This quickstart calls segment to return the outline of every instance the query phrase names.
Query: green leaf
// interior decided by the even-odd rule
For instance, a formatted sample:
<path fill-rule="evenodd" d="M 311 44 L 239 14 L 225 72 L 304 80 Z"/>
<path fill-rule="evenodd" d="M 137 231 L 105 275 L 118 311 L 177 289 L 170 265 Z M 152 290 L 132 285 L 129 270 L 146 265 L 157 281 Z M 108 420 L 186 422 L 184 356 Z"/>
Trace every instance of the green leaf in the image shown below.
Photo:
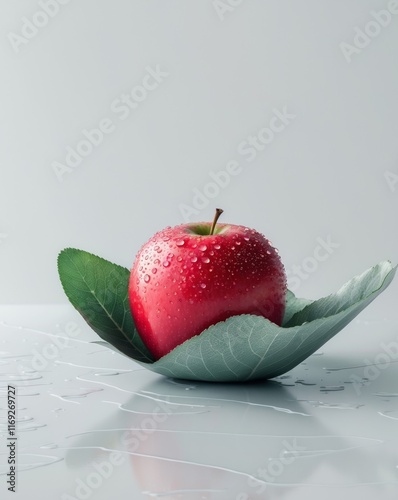
<path fill-rule="evenodd" d="M 104 340 L 115 346 L 119 351 L 139 361 L 152 361 L 153 358 L 137 333 L 130 311 L 128 299 L 128 290 L 129 270 L 82 250 L 67 248 L 58 255 L 58 271 L 63 288 L 71 303 L 81 314 L 94 331 Z"/>
<path fill-rule="evenodd" d="M 348 304 L 358 304 L 364 301 L 378 290 L 375 296 L 382 291 L 383 284 L 387 275 L 392 275 L 383 289 L 391 282 L 395 269 L 393 270 L 390 262 L 383 262 L 378 265 L 353 278 L 348 282 L 338 291 L 326 297 L 313 301 L 307 301 L 304 307 L 298 308 L 294 314 L 289 319 L 285 317 L 284 327 L 301 325 L 319 318 L 332 316 L 346 310 Z"/>
<path fill-rule="evenodd" d="M 108 346 L 133 358 L 148 369 L 166 376 L 185 379 L 220 382 L 231 382 L 273 378 L 292 369 L 321 347 L 353 319 L 391 283 L 396 271 L 390 262 L 382 262 L 346 283 L 338 292 L 314 301 L 298 298 L 288 290 L 283 326 L 279 327 L 262 317 L 251 315 L 239 315 L 213 325 L 197 336 L 185 342 L 154 363 L 134 327 L 129 308 L 127 293 L 129 274 L 128 270 L 80 250 L 66 249 L 59 255 L 59 272 L 66 293 L 73 304 Z"/>
<path fill-rule="evenodd" d="M 287 292 L 285 310 L 283 321 L 283 326 L 285 326 L 287 322 L 291 319 L 294 314 L 302 310 L 307 305 L 314 302 L 308 299 L 298 298 L 294 295 L 294 293 L 287 289 Z"/>

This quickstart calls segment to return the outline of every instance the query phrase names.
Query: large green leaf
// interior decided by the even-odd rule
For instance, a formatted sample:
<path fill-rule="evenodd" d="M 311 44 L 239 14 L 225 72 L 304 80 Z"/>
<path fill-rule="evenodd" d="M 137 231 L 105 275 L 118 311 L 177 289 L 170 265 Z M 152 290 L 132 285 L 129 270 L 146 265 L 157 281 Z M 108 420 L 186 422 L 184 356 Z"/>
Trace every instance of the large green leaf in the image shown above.
<path fill-rule="evenodd" d="M 72 303 L 81 313 L 101 338 L 123 353 L 133 358 L 148 369 L 167 376 L 184 379 L 225 382 L 272 378 L 289 371 L 313 353 L 343 328 L 386 288 L 391 282 L 397 269 L 388 262 L 382 262 L 346 283 L 338 292 L 314 301 L 296 298 L 292 292 L 288 292 L 284 320 L 281 328 L 262 317 L 251 315 L 239 315 L 213 325 L 197 336 L 185 342 L 154 363 L 134 327 L 128 307 L 127 290 L 129 271 L 81 250 L 66 249 L 59 257 L 59 270 L 64 289 Z M 105 293 L 111 276 L 114 284 L 112 293 Z"/>
<path fill-rule="evenodd" d="M 152 361 L 153 358 L 137 333 L 130 311 L 128 299 L 128 288 L 129 270 L 82 250 L 67 248 L 58 255 L 58 270 L 63 288 L 71 303 L 76 308 L 91 327 L 101 338 L 114 346 L 123 353 L 139 361 Z"/>

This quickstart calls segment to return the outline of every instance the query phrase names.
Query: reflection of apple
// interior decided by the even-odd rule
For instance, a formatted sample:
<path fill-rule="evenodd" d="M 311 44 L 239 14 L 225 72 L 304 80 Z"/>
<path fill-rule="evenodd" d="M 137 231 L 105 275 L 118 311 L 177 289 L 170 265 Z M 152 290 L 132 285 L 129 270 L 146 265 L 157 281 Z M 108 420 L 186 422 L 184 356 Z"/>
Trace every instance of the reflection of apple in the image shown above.
<path fill-rule="evenodd" d="M 129 431 L 130 436 L 141 436 L 138 449 L 130 457 L 132 468 L 140 487 L 150 496 L 171 499 L 201 500 L 205 499 L 230 500 L 258 500 L 266 498 L 284 498 L 279 492 L 276 497 L 267 492 L 264 482 L 253 479 L 260 467 L 266 465 L 269 454 L 279 452 L 281 438 L 274 439 L 267 447 L 253 447 L 253 443 L 259 440 L 257 424 L 264 419 L 264 404 L 280 404 L 280 397 L 289 398 L 289 391 L 272 381 L 253 383 L 249 385 L 231 384 L 220 386 L 198 382 L 194 385 L 162 378 L 158 378 L 142 390 L 141 394 L 155 396 L 155 400 L 135 396 L 126 404 L 126 408 L 143 411 L 156 416 L 159 405 L 166 414 L 162 423 L 155 425 L 144 435 L 142 420 L 138 431 Z M 291 415 L 281 413 L 278 422 L 286 424 Z M 302 411 L 300 403 L 291 402 L 291 406 Z M 125 448 L 131 452 L 128 440 L 124 440 Z M 273 422 L 271 409 L 267 422 Z"/>
<path fill-rule="evenodd" d="M 250 314 L 262 316 L 279 325 L 282 321 L 285 305 L 286 275 L 277 251 L 263 235 L 244 226 L 216 223 L 223 210 L 217 209 L 213 223 L 208 222 L 183 224 L 173 228 L 169 227 L 157 233 L 140 249 L 131 272 L 129 284 L 129 299 L 133 318 L 140 336 L 156 359 L 162 357 L 178 345 L 201 332 L 208 327 L 233 315 Z"/>
<path fill-rule="evenodd" d="M 85 464 L 89 467 L 88 474 L 98 470 L 93 464 L 110 463 L 110 451 L 121 451 L 123 458 L 123 470 L 106 480 L 119 491 L 131 493 L 131 498 L 153 498 L 201 500 L 205 499 L 230 500 L 276 500 L 314 497 L 316 491 L 326 500 L 335 499 L 336 488 L 345 493 L 342 498 L 396 498 L 392 495 L 385 497 L 386 485 L 396 489 L 395 463 L 397 455 L 393 420 L 385 418 L 383 434 L 372 438 L 381 418 L 370 404 L 359 411 L 371 426 L 358 435 L 353 429 L 358 426 L 354 411 L 343 418 L 315 406 L 314 398 L 319 397 L 319 386 L 306 386 L 305 393 L 308 399 L 296 399 L 303 396 L 302 386 L 286 387 L 275 381 L 264 381 L 248 384 L 212 384 L 197 382 L 193 385 L 143 372 L 137 388 L 137 373 L 131 373 L 118 380 L 116 387 L 132 392 L 132 397 L 96 425 L 97 430 L 84 426 L 72 442 L 68 436 L 65 459 L 68 466 L 81 470 Z M 341 414 L 346 412 L 330 409 Z M 337 419 L 338 425 L 331 425 Z"/>

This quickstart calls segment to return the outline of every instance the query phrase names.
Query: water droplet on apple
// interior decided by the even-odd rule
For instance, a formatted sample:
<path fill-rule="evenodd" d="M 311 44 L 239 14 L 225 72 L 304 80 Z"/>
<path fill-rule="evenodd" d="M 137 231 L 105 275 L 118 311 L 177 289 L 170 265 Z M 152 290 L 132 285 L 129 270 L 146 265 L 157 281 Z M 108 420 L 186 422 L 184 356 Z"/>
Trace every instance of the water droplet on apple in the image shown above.
<path fill-rule="evenodd" d="M 214 255 L 214 251 L 210 251 L 209 253 L 212 257 Z"/>
<path fill-rule="evenodd" d="M 246 236 L 245 235 L 243 239 L 246 241 L 250 241 L 250 238 Z"/>
<path fill-rule="evenodd" d="M 169 267 L 170 263 L 169 261 L 164 261 L 163 264 L 164 267 Z"/>
<path fill-rule="evenodd" d="M 155 249 L 157 253 L 161 253 L 162 251 L 163 250 L 159 247 L 155 248 Z"/>
<path fill-rule="evenodd" d="M 160 264 L 160 260 L 159 259 L 155 259 L 154 262 L 154 264 Z"/>
<path fill-rule="evenodd" d="M 152 271 L 153 274 L 156 274 L 157 272 L 157 268 L 153 268 Z"/>
<path fill-rule="evenodd" d="M 175 256 L 174 255 L 173 253 L 169 253 L 167 256 L 168 261 L 169 260 L 173 260 L 171 259 Z"/>
<path fill-rule="evenodd" d="M 271 255 L 271 252 L 268 250 L 265 252 L 269 255 Z"/>
<path fill-rule="evenodd" d="M 165 236 L 161 239 L 164 239 L 162 240 L 166 242 L 170 240 L 171 239 L 167 236 Z"/>
<path fill-rule="evenodd" d="M 194 256 L 191 258 L 191 262 L 195 263 L 196 261 L 197 263 L 197 259 L 198 260 L 196 256 Z"/>
<path fill-rule="evenodd" d="M 207 250 L 207 246 L 203 244 L 204 245 L 200 245 L 199 248 L 200 251 L 205 251 Z"/>
<path fill-rule="evenodd" d="M 241 245 L 241 241 L 236 241 L 236 245 L 239 245 L 237 246 Z"/>
<path fill-rule="evenodd" d="M 206 284 L 205 283 L 201 283 L 200 286 L 203 290 L 204 289 L 206 288 Z"/>
<path fill-rule="evenodd" d="M 203 257 L 205 258 L 202 258 L 202 262 L 205 263 L 209 263 L 210 261 L 211 260 L 207 257 Z"/>
<path fill-rule="evenodd" d="M 146 275 L 145 273 L 144 278 L 145 283 L 149 283 L 150 279 L 150 277 L 147 273 Z"/>
<path fill-rule="evenodd" d="M 214 247 L 217 251 L 219 249 L 222 247 L 218 244 L 215 244 Z"/>
<path fill-rule="evenodd" d="M 185 242 L 184 240 L 177 240 L 176 243 L 176 245 L 180 247 L 184 246 Z"/>
<path fill-rule="evenodd" d="M 181 262 L 182 261 L 182 257 L 180 256 L 178 256 L 177 259 L 178 262 Z"/>

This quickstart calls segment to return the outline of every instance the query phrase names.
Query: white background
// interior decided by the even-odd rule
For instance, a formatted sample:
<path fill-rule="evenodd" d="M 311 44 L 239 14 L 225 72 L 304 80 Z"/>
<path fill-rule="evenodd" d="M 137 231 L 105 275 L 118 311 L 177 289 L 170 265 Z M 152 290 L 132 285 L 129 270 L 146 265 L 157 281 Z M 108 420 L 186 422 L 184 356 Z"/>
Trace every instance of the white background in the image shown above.
<path fill-rule="evenodd" d="M 225 209 L 222 221 L 253 227 L 265 234 L 279 250 L 291 281 L 296 277 L 296 294 L 313 298 L 335 290 L 347 279 L 386 258 L 397 263 L 398 247 L 396 215 L 398 202 L 397 87 L 398 14 L 392 14 L 388 26 L 376 27 L 372 13 L 389 8 L 387 0 L 311 1 L 250 0 L 218 3 L 218 10 L 212 0 L 192 1 L 71 0 L 46 20 L 40 2 L 2 0 L 0 9 L 1 99 L 0 142 L 0 303 L 46 303 L 67 301 L 59 283 L 56 266 L 57 253 L 66 246 L 82 248 L 130 268 L 138 249 L 155 231 L 184 222 L 180 204 L 192 205 L 195 188 L 202 192 L 211 181 L 210 172 L 225 170 L 228 162 L 238 161 L 241 172 L 190 220 L 210 220 L 217 205 Z M 66 147 L 75 148 L 83 138 L 83 129 L 92 130 L 104 117 L 113 121 L 114 129 L 76 168 L 58 178 L 52 163 L 65 163 Z M 124 119 L 111 108 L 114 101 L 141 83 L 149 68 L 160 67 L 168 76 Z M 268 126 L 276 108 L 296 116 L 252 161 L 237 151 L 241 143 Z M 300 279 L 292 266 L 309 265 L 321 237 L 335 242 L 334 250 Z M 361 49 L 355 46 L 356 27 L 374 32 Z M 43 27 L 30 29 L 30 37 L 21 41 L 25 24 L 35 21 Z M 341 43 L 350 44 L 355 50 L 350 56 L 344 55 Z"/>

